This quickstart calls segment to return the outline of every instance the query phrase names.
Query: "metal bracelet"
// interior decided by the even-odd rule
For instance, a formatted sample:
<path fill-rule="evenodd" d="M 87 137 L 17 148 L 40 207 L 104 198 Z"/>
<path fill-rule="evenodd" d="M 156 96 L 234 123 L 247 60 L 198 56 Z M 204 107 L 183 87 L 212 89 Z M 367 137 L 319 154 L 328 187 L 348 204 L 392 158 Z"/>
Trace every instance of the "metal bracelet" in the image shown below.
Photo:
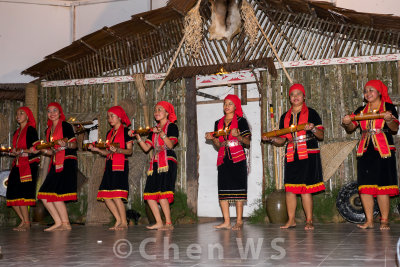
<path fill-rule="evenodd" d="M 167 135 L 165 133 L 161 138 L 163 139 L 167 137 Z"/>

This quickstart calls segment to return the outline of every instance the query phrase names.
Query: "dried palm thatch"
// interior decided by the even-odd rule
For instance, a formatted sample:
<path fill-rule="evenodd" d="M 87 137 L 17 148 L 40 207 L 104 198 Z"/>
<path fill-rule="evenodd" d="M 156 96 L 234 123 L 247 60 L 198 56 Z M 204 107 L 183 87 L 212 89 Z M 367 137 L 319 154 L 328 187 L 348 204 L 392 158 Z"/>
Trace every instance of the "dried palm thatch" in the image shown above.
<path fill-rule="evenodd" d="M 201 42 L 203 35 L 203 21 L 199 11 L 201 0 L 198 1 L 195 7 L 189 11 L 185 17 L 184 22 L 184 35 L 186 36 L 185 43 L 185 50 L 186 54 L 191 55 L 196 58 L 198 58 L 200 52 L 202 47 L 202 42 Z"/>
<path fill-rule="evenodd" d="M 253 7 L 245 0 L 242 1 L 241 12 L 241 16 L 244 22 L 244 29 L 246 34 L 249 39 L 249 45 L 250 47 L 254 45 L 256 43 L 257 39 L 258 32 L 257 19 L 255 15 Z"/>

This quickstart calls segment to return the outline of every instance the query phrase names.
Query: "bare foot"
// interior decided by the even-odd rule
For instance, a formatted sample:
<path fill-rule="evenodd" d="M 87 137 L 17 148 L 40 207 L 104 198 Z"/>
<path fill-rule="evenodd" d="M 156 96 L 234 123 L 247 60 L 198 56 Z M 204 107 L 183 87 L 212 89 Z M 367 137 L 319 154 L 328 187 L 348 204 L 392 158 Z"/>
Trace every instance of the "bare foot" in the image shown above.
<path fill-rule="evenodd" d="M 55 223 L 54 225 L 45 229 L 44 230 L 44 231 L 49 232 L 55 231 L 55 229 L 56 229 L 62 225 L 62 223 Z"/>
<path fill-rule="evenodd" d="M 358 224 L 357 227 L 361 229 L 373 229 L 374 227 L 374 223 L 372 222 L 367 222 L 363 224 Z"/>
<path fill-rule="evenodd" d="M 16 231 L 25 231 L 29 230 L 31 226 L 30 227 L 30 222 L 26 222 L 24 223 L 18 227 Z"/>
<path fill-rule="evenodd" d="M 71 226 L 69 222 L 63 222 L 61 226 L 54 230 L 57 231 L 68 231 L 72 230 Z"/>
<path fill-rule="evenodd" d="M 314 226 L 312 220 L 307 220 L 305 226 L 305 230 L 314 230 Z"/>
<path fill-rule="evenodd" d="M 118 227 L 115 228 L 116 231 L 125 230 L 129 229 L 128 228 L 128 227 L 127 223 L 123 224 L 122 222 L 119 226 L 118 224 Z"/>
<path fill-rule="evenodd" d="M 236 231 L 241 230 L 242 230 L 243 226 L 243 222 L 237 222 L 232 228 L 232 230 Z"/>
<path fill-rule="evenodd" d="M 19 230 L 24 224 L 24 223 L 22 220 L 21 222 L 18 226 L 13 228 L 14 231 L 19 231 Z"/>
<path fill-rule="evenodd" d="M 280 229 L 284 229 L 295 228 L 296 226 L 296 225 L 295 221 L 288 221 L 285 225 L 281 226 L 280 225 Z"/>
<path fill-rule="evenodd" d="M 390 228 L 389 224 L 388 219 L 381 219 L 380 222 L 380 230 L 390 230 Z"/>
<path fill-rule="evenodd" d="M 161 224 L 157 223 L 151 226 L 146 226 L 147 229 L 152 230 L 157 230 L 163 227 L 163 225 L 164 224 L 160 223 Z"/>
<path fill-rule="evenodd" d="M 170 223 L 168 224 L 167 224 L 157 230 L 165 231 L 172 230 L 174 229 L 174 226 Z"/>
<path fill-rule="evenodd" d="M 107 230 L 115 231 L 121 223 L 122 222 L 116 221 L 116 223 L 114 224 L 115 225 L 111 227 Z"/>
<path fill-rule="evenodd" d="M 214 228 L 217 229 L 224 229 L 228 230 L 231 229 L 231 224 L 226 222 L 223 223 L 218 225 L 215 225 Z"/>

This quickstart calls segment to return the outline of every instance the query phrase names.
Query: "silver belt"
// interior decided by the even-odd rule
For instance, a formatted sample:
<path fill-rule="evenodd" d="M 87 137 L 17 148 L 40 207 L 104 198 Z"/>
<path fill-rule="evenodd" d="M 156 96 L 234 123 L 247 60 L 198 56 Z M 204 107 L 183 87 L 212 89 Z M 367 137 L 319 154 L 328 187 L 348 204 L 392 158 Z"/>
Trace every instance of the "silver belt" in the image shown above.
<path fill-rule="evenodd" d="M 315 138 L 314 134 L 313 136 L 307 135 L 302 135 L 298 136 L 293 138 L 294 139 L 289 140 L 289 143 L 295 143 L 304 142 L 315 139 Z"/>
<path fill-rule="evenodd" d="M 241 145 L 239 141 L 237 140 L 227 140 L 226 143 L 226 147 L 233 147 Z"/>
<path fill-rule="evenodd" d="M 362 134 L 366 134 L 373 135 L 381 133 L 389 132 L 389 130 L 387 129 L 365 129 L 367 130 L 362 130 Z"/>

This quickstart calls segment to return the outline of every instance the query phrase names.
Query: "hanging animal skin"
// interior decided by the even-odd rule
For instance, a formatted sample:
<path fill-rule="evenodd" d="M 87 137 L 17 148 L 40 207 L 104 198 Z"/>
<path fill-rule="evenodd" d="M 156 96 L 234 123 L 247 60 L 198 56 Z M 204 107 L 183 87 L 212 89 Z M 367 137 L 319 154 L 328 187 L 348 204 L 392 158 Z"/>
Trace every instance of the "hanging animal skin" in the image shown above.
<path fill-rule="evenodd" d="M 239 7 L 239 0 L 208 0 L 211 4 L 211 12 L 212 10 L 211 19 L 211 25 L 209 29 L 210 36 L 209 37 L 210 40 L 216 39 L 217 40 L 225 39 L 229 41 L 236 35 L 240 32 L 241 23 L 241 19 Z"/>

